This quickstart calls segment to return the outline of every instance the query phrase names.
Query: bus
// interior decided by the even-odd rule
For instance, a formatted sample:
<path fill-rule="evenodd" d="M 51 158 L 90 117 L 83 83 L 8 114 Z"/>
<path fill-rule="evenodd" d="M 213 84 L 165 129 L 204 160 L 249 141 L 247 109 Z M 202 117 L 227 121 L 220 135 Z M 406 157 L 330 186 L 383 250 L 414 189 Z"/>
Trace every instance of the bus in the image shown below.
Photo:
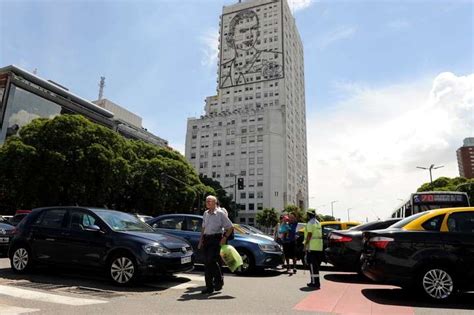
<path fill-rule="evenodd" d="M 469 199 L 467 193 L 463 192 L 442 191 L 430 192 L 419 192 L 411 194 L 409 199 L 404 202 L 403 204 L 393 211 L 391 217 L 394 218 L 404 218 L 417 213 L 434 209 L 456 207 L 469 207 Z"/>

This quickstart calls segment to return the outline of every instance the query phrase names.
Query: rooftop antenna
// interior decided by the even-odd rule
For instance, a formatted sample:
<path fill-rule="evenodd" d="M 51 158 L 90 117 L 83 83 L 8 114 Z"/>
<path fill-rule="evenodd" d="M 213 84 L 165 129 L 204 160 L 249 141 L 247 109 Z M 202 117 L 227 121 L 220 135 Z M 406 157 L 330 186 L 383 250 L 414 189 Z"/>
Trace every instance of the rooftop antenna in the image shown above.
<path fill-rule="evenodd" d="M 103 97 L 103 93 L 105 85 L 105 77 L 103 76 L 99 77 L 102 79 L 100 79 L 99 88 L 99 93 L 98 100 L 101 100 Z"/>

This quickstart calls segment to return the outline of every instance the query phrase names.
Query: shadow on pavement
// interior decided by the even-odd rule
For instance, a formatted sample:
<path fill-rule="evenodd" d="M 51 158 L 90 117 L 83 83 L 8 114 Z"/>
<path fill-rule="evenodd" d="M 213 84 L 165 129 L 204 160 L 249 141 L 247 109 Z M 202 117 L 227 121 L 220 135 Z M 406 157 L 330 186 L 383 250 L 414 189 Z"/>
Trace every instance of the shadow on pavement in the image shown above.
<path fill-rule="evenodd" d="M 346 283 L 359 284 L 374 284 L 374 282 L 367 278 L 363 276 L 356 273 L 334 273 L 330 274 L 325 274 L 324 279 L 329 281 Z"/>
<path fill-rule="evenodd" d="M 185 302 L 185 301 L 202 300 L 226 300 L 235 299 L 235 297 L 227 295 L 222 295 L 224 294 L 220 291 L 215 292 L 211 294 L 201 294 L 201 290 L 205 289 L 205 286 L 201 286 L 203 287 L 188 288 L 184 294 L 178 299 L 178 301 Z"/>
<path fill-rule="evenodd" d="M 451 309 L 474 310 L 474 305 L 472 301 L 474 297 L 474 293 L 463 293 L 453 297 L 450 301 L 437 303 L 426 300 L 418 293 L 413 294 L 413 291 L 409 291 L 397 288 L 395 289 L 389 289 L 377 288 L 375 289 L 363 289 L 361 292 L 366 298 L 376 303 L 385 305 L 408 306 L 419 308 L 434 308 Z"/>
<path fill-rule="evenodd" d="M 0 278 L 15 281 L 11 285 L 28 288 L 47 289 L 75 288 L 84 291 L 98 291 L 114 293 L 123 295 L 128 293 L 151 292 L 162 291 L 174 286 L 191 281 L 188 278 L 169 275 L 141 278 L 135 283 L 128 286 L 118 286 L 112 283 L 104 273 L 94 270 L 87 270 L 74 268 L 39 266 L 28 273 L 24 274 L 16 274 L 9 268 L 4 268 L 0 269 Z"/>

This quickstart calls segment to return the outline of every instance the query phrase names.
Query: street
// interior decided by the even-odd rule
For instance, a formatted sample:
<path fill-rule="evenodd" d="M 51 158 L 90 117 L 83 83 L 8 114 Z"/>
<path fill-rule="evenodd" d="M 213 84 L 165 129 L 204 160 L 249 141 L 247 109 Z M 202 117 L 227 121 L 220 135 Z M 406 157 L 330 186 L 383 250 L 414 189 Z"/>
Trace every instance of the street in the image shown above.
<path fill-rule="evenodd" d="M 226 272 L 225 277 L 225 285 L 222 291 L 205 297 L 200 292 L 204 285 L 203 270 L 199 265 L 193 272 L 179 274 L 175 276 L 145 279 L 143 283 L 130 287 L 122 288 L 114 286 L 103 275 L 74 270 L 60 270 L 42 267 L 27 275 L 16 275 L 10 270 L 8 258 L 1 258 L 0 263 L 0 314 L 98 314 L 138 314 L 161 313 L 186 314 L 194 313 L 201 314 L 243 313 L 262 314 L 291 314 L 310 312 L 314 314 L 436 314 L 471 314 L 474 307 L 472 300 L 474 293 L 467 293 L 458 297 L 449 304 L 439 305 L 418 301 L 415 294 L 409 294 L 396 287 L 374 284 L 361 278 L 355 274 L 335 272 L 328 266 L 323 266 L 322 277 L 322 290 L 312 291 L 305 288 L 309 278 L 308 272 L 301 269 L 295 274 L 288 274 L 282 270 L 268 270 L 263 274 L 248 276 L 237 276 Z"/>

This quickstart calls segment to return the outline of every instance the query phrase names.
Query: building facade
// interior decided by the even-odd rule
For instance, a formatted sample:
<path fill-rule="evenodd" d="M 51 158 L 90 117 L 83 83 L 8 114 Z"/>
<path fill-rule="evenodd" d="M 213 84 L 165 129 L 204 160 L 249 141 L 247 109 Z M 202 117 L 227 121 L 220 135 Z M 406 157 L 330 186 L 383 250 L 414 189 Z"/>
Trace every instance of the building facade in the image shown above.
<path fill-rule="evenodd" d="M 457 157 L 459 172 L 460 176 L 471 179 L 474 178 L 474 138 L 466 138 L 463 142 L 463 146 L 457 150 Z"/>
<path fill-rule="evenodd" d="M 186 156 L 199 173 L 219 181 L 229 194 L 234 195 L 234 185 L 238 178 L 244 178 L 245 189 L 238 190 L 234 200 L 240 205 L 238 220 L 242 223 L 254 224 L 256 213 L 264 208 L 282 209 L 290 203 L 306 209 L 308 202 L 307 152 L 303 46 L 293 17 L 286 0 L 252 0 L 224 7 L 220 20 L 218 79 L 217 95 L 206 97 L 204 115 L 198 118 L 189 118 L 187 123 Z"/>
<path fill-rule="evenodd" d="M 63 114 L 80 114 L 92 121 L 114 130 L 126 137 L 132 139 L 139 139 L 160 146 L 168 146 L 168 141 L 152 134 L 142 127 L 117 118 L 112 111 L 103 108 L 72 93 L 66 88 L 54 82 L 43 79 L 29 72 L 15 66 L 8 66 L 0 69 L 0 146 L 10 136 L 17 134 L 19 129 L 33 120 L 40 117 L 51 118 Z"/>

